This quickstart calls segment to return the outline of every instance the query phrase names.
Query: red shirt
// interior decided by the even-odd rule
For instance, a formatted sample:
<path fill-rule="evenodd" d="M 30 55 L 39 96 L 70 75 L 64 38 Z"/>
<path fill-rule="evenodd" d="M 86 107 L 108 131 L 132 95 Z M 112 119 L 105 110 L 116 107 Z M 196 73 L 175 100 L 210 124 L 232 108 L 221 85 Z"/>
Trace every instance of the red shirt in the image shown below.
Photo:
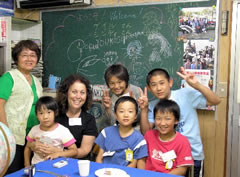
<path fill-rule="evenodd" d="M 151 130 L 147 131 L 144 137 L 147 142 L 148 152 L 148 156 L 146 162 L 146 170 L 156 171 L 158 172 L 169 173 L 171 170 L 181 166 L 190 166 L 194 164 L 192 156 L 190 144 L 187 138 L 179 133 L 180 132 L 176 132 L 176 135 L 174 139 L 168 142 L 160 140 L 158 130 Z M 173 165 L 171 169 L 167 169 L 165 168 L 166 164 L 162 159 L 162 155 L 167 152 L 171 151 L 173 149 L 176 155 L 176 158 L 171 161 L 173 161 Z"/>

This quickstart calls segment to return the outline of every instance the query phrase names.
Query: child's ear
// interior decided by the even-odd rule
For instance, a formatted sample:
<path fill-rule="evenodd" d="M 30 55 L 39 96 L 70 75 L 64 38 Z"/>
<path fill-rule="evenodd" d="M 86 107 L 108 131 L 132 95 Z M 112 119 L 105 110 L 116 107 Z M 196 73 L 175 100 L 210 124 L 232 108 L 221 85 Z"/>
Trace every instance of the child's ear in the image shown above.
<path fill-rule="evenodd" d="M 177 125 L 179 122 L 179 121 L 175 119 L 175 123 L 173 124 Z"/>
<path fill-rule="evenodd" d="M 147 91 L 151 92 L 151 89 L 149 85 L 145 86 L 147 87 Z"/>
<path fill-rule="evenodd" d="M 169 81 L 170 88 L 172 88 L 173 84 L 173 78 L 170 78 Z"/>

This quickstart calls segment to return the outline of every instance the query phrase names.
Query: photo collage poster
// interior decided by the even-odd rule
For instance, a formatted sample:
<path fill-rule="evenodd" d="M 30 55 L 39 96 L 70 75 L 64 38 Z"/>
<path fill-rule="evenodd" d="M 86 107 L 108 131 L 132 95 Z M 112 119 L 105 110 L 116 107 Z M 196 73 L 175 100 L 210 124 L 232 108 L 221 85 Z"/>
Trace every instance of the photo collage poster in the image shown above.
<path fill-rule="evenodd" d="M 185 70 L 188 72 L 194 73 L 195 75 L 202 84 L 208 87 L 214 91 L 215 68 L 217 59 L 216 53 L 217 55 L 216 48 L 216 36 L 215 38 L 216 30 L 216 21 L 217 17 L 216 10 L 216 6 L 210 7 L 185 8 L 182 8 L 179 14 L 179 21 L 178 40 L 182 40 L 184 42 L 183 63 Z M 185 82 L 183 81 L 180 87 L 187 87 Z M 215 110 L 214 107 L 206 107 L 207 110 Z"/>

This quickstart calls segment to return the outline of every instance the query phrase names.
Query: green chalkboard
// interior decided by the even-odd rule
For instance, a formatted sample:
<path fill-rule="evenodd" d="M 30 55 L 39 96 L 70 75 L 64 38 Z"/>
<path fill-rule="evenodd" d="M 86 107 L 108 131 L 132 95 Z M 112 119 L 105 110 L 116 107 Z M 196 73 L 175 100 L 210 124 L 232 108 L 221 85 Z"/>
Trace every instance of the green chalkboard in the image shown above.
<path fill-rule="evenodd" d="M 72 10 L 46 12 L 42 12 L 43 30 L 43 47 L 44 75 L 43 82 L 46 87 L 50 73 L 63 79 L 71 73 L 80 73 L 89 79 L 92 84 L 105 84 L 103 75 L 106 68 L 113 63 L 121 63 L 126 66 L 130 74 L 130 82 L 143 88 L 146 84 L 145 78 L 147 73 L 152 69 L 158 67 L 162 67 L 168 70 L 171 75 L 174 78 L 175 88 L 179 88 L 180 84 L 180 78 L 176 76 L 176 72 L 183 63 L 182 59 L 183 53 L 183 41 L 177 41 L 178 33 L 178 15 L 181 8 L 187 7 L 210 6 L 216 4 L 215 0 L 207 2 L 159 4 L 149 5 L 127 6 L 99 8 L 92 8 Z"/>

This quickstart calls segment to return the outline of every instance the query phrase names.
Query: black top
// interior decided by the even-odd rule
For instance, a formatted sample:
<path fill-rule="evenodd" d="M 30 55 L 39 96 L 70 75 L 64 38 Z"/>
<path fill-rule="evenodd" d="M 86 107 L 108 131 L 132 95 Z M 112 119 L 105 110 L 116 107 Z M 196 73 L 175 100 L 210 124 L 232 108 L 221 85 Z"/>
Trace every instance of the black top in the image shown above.
<path fill-rule="evenodd" d="M 56 120 L 59 123 L 64 126 L 68 128 L 76 140 L 76 144 L 77 148 L 79 148 L 81 144 L 83 136 L 84 135 L 95 136 L 95 138 L 98 134 L 98 131 L 96 125 L 95 117 L 90 114 L 85 112 L 81 112 L 80 116 L 82 124 L 83 125 L 78 125 L 70 126 L 69 123 L 69 119 L 66 114 L 59 115 Z"/>

